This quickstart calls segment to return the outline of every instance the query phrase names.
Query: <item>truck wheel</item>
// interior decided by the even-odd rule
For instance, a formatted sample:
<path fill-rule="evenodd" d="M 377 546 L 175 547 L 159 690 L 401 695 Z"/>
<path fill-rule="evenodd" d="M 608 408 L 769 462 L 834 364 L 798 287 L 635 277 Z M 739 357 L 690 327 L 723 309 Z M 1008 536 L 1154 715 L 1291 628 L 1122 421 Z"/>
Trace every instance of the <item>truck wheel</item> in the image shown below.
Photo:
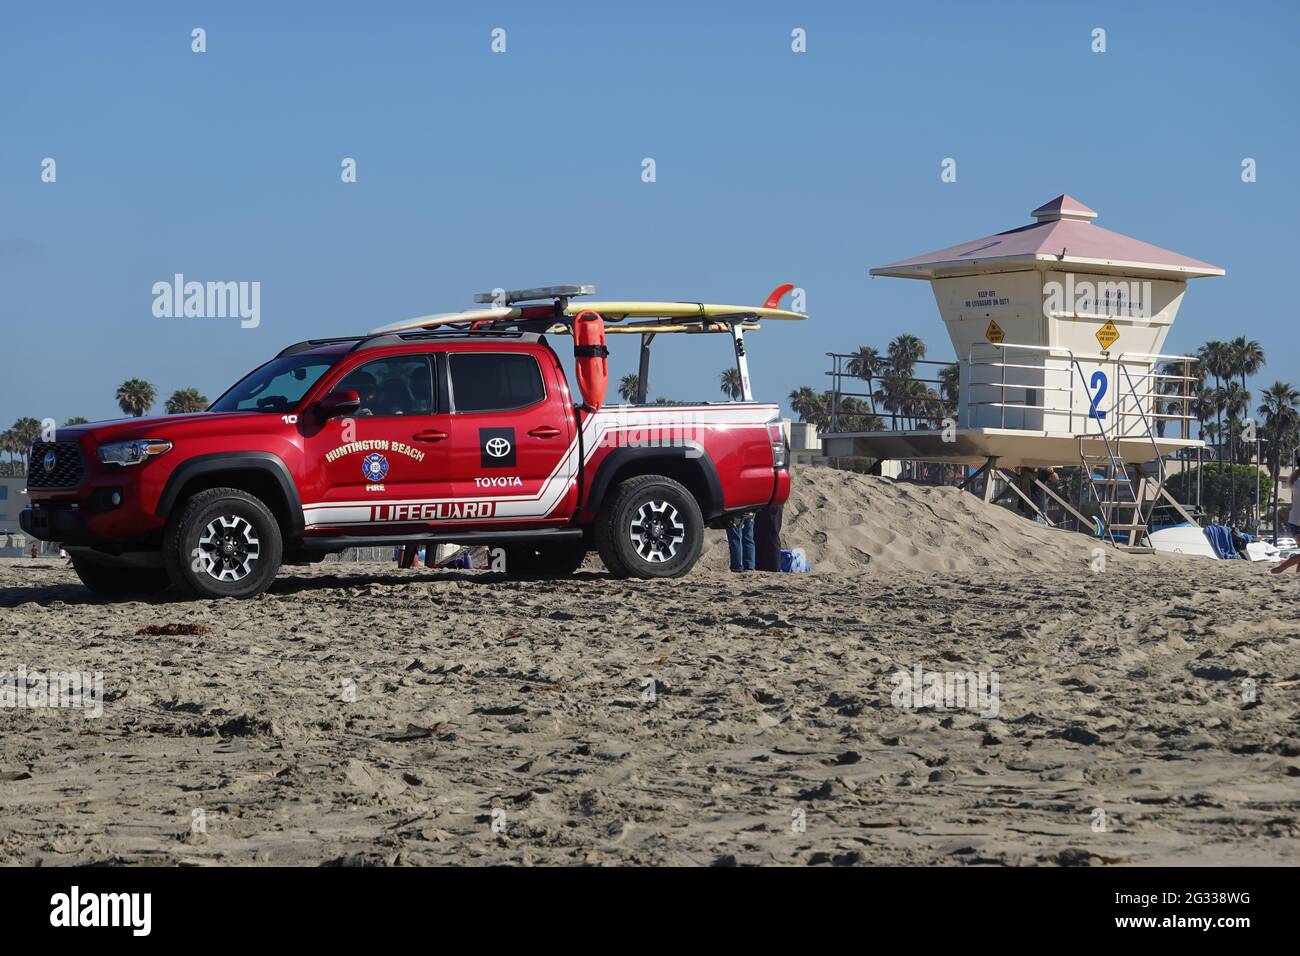
<path fill-rule="evenodd" d="M 508 578 L 559 578 L 572 576 L 584 562 L 587 552 L 586 542 L 579 541 L 547 544 L 528 544 L 505 546 L 505 573 Z"/>
<path fill-rule="evenodd" d="M 87 558 L 75 556 L 71 558 L 74 570 L 84 585 L 95 594 L 106 597 L 116 597 L 128 594 L 150 595 L 160 593 L 168 588 L 171 582 L 166 570 L 157 568 L 138 568 L 101 564 Z"/>
<path fill-rule="evenodd" d="M 602 505 L 595 527 L 596 543 L 603 562 L 614 577 L 662 578 L 683 576 L 694 566 L 702 550 L 704 529 L 702 515 L 694 496 L 680 483 L 659 475 L 642 475 L 624 481 Z"/>
<path fill-rule="evenodd" d="M 212 598 L 224 597 L 245 598 L 260 594 L 268 588 L 277 574 L 282 558 L 282 536 L 276 519 L 261 501 L 247 492 L 233 488 L 215 488 L 196 493 L 173 513 L 167 527 L 164 549 L 164 558 L 169 574 L 179 586 L 197 596 Z"/>

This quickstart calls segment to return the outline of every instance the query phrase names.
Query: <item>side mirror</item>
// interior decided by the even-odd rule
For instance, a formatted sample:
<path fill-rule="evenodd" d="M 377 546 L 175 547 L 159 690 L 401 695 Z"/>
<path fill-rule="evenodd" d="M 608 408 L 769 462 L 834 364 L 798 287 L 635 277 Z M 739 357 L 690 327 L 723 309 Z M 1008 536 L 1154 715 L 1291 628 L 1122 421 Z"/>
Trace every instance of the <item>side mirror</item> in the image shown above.
<path fill-rule="evenodd" d="M 338 390 L 329 393 L 322 398 L 318 405 L 323 417 L 327 419 L 355 414 L 360 408 L 361 402 L 359 394 L 354 390 Z"/>

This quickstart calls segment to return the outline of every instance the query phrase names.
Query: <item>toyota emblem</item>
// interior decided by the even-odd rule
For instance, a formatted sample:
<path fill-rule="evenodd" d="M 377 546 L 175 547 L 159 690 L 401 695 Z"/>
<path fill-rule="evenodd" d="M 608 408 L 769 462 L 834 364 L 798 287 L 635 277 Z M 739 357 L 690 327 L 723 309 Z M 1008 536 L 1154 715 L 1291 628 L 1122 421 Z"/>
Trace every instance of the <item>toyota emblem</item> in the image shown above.
<path fill-rule="evenodd" d="M 488 440 L 485 445 L 485 449 L 488 455 L 495 458 L 502 458 L 509 454 L 511 447 L 510 442 L 504 438 L 496 437 Z"/>
<path fill-rule="evenodd" d="M 57 456 L 55 450 L 48 450 L 43 457 L 42 463 L 45 473 L 49 474 L 55 469 L 57 462 Z"/>

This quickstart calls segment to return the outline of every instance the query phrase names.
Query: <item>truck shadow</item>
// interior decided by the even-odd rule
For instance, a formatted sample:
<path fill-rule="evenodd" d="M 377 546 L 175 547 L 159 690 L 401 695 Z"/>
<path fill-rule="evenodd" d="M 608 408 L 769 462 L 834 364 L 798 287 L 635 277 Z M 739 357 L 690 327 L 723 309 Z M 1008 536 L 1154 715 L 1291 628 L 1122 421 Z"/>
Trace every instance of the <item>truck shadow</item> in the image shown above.
<path fill-rule="evenodd" d="M 371 585 L 390 586 L 449 583 L 455 583 L 483 586 L 492 586 L 510 583 L 525 583 L 541 581 L 556 583 L 567 580 L 590 581 L 611 579 L 607 571 L 583 571 L 561 578 L 533 578 L 529 579 L 511 578 L 500 572 L 441 569 L 411 569 L 378 574 L 359 573 L 355 575 L 337 574 L 302 576 L 283 575 L 274 582 L 268 592 L 275 595 L 287 595 L 316 591 L 364 588 Z"/>
<path fill-rule="evenodd" d="M 185 601 L 184 597 L 171 591 L 155 595 L 129 594 L 118 597 L 105 597 L 97 595 L 78 583 L 21 587 L 7 587 L 0 591 L 0 608 L 14 608 L 27 604 L 48 605 L 55 602 L 71 606 L 134 603 L 153 605 Z"/>
<path fill-rule="evenodd" d="M 385 586 L 449 583 L 489 586 L 513 583 L 609 580 L 611 576 L 605 571 L 582 571 L 564 578 L 512 579 L 501 573 L 487 571 L 413 569 L 379 574 L 336 574 L 305 576 L 283 575 L 277 578 L 267 593 L 279 596 L 334 590 L 353 590 L 374 585 Z M 118 597 L 103 597 L 95 594 L 79 583 L 10 587 L 0 590 L 0 609 L 12 609 L 28 604 L 48 605 L 55 602 L 70 606 L 121 604 L 159 605 L 192 603 L 207 599 L 195 598 L 172 589 L 160 594 L 129 594 Z"/>

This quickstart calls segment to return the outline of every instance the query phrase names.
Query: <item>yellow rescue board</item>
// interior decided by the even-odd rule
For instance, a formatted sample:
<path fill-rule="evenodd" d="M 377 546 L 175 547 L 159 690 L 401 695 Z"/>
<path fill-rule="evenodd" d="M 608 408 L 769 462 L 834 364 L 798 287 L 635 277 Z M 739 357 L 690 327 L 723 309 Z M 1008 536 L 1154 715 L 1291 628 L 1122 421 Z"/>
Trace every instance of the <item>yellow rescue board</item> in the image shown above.
<path fill-rule="evenodd" d="M 731 331 L 726 323 L 710 323 L 706 325 L 702 323 L 681 323 L 675 324 L 667 323 L 641 322 L 624 325 L 607 325 L 605 329 L 606 334 L 673 333 L 723 333 Z M 756 331 L 761 328 L 758 322 L 744 322 L 739 324 L 743 331 Z M 567 326 L 559 326 L 555 328 L 567 330 Z"/>
<path fill-rule="evenodd" d="M 604 301 L 573 299 L 568 302 L 565 314 L 574 315 L 586 310 L 595 310 L 607 321 L 628 318 L 685 318 L 718 317 L 742 313 L 751 314 L 757 318 L 800 321 L 807 319 L 805 314 L 777 308 L 709 303 L 642 301 Z"/>

